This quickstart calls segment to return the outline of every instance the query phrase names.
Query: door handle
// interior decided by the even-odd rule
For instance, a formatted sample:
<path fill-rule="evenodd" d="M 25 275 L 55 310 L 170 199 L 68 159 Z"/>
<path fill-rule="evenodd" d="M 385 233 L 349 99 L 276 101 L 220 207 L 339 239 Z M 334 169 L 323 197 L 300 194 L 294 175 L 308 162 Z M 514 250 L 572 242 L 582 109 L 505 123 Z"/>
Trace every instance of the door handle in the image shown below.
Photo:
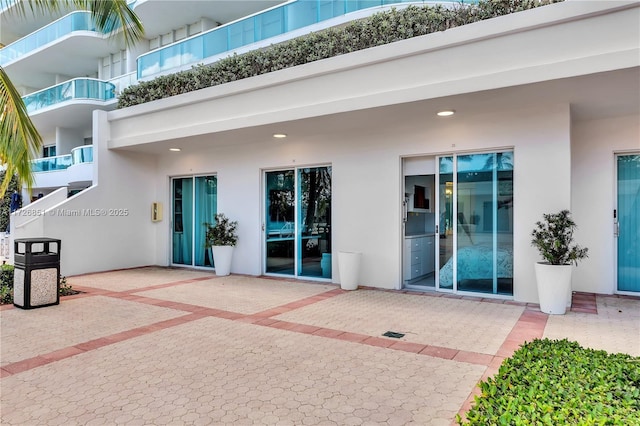
<path fill-rule="evenodd" d="M 408 219 L 407 216 L 408 215 L 407 200 L 405 199 L 402 204 L 403 204 L 403 223 L 406 223 Z"/>
<path fill-rule="evenodd" d="M 620 233 L 619 221 L 618 223 L 617 219 L 614 223 L 614 237 L 619 237 Z"/>

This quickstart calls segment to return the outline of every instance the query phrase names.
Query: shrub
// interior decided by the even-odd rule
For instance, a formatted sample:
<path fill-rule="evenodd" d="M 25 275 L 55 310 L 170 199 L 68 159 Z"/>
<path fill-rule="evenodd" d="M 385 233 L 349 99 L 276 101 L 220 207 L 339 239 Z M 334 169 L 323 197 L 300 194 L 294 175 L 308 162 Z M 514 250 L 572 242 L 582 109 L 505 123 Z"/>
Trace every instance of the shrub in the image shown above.
<path fill-rule="evenodd" d="M 475 403 L 466 415 L 466 423 L 458 415 L 457 420 L 460 425 L 561 425 L 568 424 L 591 425 L 640 425 L 640 359 L 626 354 L 609 354 L 604 351 L 583 348 L 578 343 L 565 340 L 537 339 L 524 345 L 510 358 L 505 360 L 494 378 L 490 378 L 480 384 L 482 394 L 475 397 Z"/>
<path fill-rule="evenodd" d="M 541 6 L 564 0 L 485 0 L 475 4 L 465 4 L 454 7 L 445 7 L 441 5 L 427 6 L 410 6 L 404 9 L 381 12 L 364 19 L 351 22 L 343 26 L 326 29 L 259 50 L 251 51 L 241 55 L 233 55 L 209 65 L 199 65 L 187 71 L 160 76 L 150 81 L 142 82 L 123 90 L 118 99 L 118 108 L 123 108 L 267 73 L 327 58 L 393 42 L 440 31 L 471 23 Z"/>
<path fill-rule="evenodd" d="M 17 176 L 13 176 L 6 191 L 4 195 L 0 200 L 0 232 L 5 232 L 8 228 L 10 216 L 10 210 L 11 196 L 14 190 L 20 191 L 21 189 L 18 182 Z M 0 182 L 4 180 L 5 174 L 6 173 L 3 169 L 0 173 Z"/>
<path fill-rule="evenodd" d="M 13 294 L 14 266 L 7 264 L 2 264 L 0 267 L 0 304 L 9 304 L 13 303 Z"/>
<path fill-rule="evenodd" d="M 546 261 L 552 265 L 568 265 L 572 263 L 576 265 L 578 261 L 588 257 L 588 249 L 573 243 L 573 234 L 577 226 L 571 217 L 569 210 L 563 210 L 558 213 L 552 214 L 543 214 L 544 221 L 537 221 L 534 229 L 531 234 L 532 238 L 531 244 L 538 249 L 539 253 Z"/>
<path fill-rule="evenodd" d="M 235 246 L 238 238 L 237 233 L 237 229 L 238 221 L 231 221 L 222 213 L 215 214 L 215 224 L 206 223 L 202 224 L 206 227 L 206 247 L 215 246 Z"/>

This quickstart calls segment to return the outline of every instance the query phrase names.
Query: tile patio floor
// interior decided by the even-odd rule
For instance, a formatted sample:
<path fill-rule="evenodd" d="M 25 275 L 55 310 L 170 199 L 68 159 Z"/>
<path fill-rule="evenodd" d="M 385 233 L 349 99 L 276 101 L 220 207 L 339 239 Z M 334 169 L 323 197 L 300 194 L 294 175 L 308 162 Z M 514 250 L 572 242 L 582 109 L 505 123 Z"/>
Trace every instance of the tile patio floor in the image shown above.
<path fill-rule="evenodd" d="M 0 425 L 196 424 L 363 425 L 453 425 L 456 413 L 462 413 L 470 406 L 477 381 L 494 374 L 502 361 L 524 342 L 538 337 L 569 338 L 585 346 L 640 356 L 640 298 L 574 294 L 574 309 L 565 316 L 548 316 L 525 304 L 438 294 L 422 294 L 363 289 L 347 293 L 335 285 L 239 276 L 220 277 L 199 271 L 150 267 L 67 278 L 70 285 L 86 293 L 61 299 L 61 305 L 26 311 L 8 306 L 0 308 Z M 392 339 L 380 335 L 389 330 L 405 333 L 405 338 Z"/>

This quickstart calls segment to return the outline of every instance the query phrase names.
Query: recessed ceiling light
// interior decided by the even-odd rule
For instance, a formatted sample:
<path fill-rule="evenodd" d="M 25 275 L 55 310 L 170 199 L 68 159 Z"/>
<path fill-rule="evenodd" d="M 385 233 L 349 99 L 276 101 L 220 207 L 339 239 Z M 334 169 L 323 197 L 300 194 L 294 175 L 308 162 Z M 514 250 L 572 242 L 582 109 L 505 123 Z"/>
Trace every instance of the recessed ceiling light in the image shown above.
<path fill-rule="evenodd" d="M 282 133 L 277 133 L 273 134 L 273 137 L 276 138 L 286 138 L 287 136 L 286 134 Z"/>
<path fill-rule="evenodd" d="M 442 117 L 454 115 L 455 114 L 455 110 L 443 110 L 438 112 L 437 111 L 437 115 Z"/>
<path fill-rule="evenodd" d="M 179 148 L 169 148 L 170 151 L 175 152 L 179 152 L 182 150 Z"/>

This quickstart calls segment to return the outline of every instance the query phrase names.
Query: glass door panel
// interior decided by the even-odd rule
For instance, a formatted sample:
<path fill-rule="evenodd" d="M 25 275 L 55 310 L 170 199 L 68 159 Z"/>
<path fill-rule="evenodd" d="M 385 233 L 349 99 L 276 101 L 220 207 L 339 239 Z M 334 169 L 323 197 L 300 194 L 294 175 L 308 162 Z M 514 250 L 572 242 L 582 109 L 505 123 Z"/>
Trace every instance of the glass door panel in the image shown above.
<path fill-rule="evenodd" d="M 298 169 L 298 198 L 299 202 L 297 234 L 299 247 L 298 270 L 298 275 L 303 276 L 331 278 L 331 167 L 317 167 L 315 168 Z"/>
<path fill-rule="evenodd" d="M 617 290 L 627 292 L 640 292 L 640 155 L 618 155 L 617 160 L 617 237 Z"/>
<path fill-rule="evenodd" d="M 512 189 L 513 153 L 487 153 L 485 154 L 464 155 L 457 157 L 457 273 L 457 290 L 497 294 L 512 294 Z"/>
<path fill-rule="evenodd" d="M 295 170 L 290 170 L 265 172 L 265 205 L 266 259 L 265 272 L 289 275 L 295 275 L 295 231 Z"/>
<path fill-rule="evenodd" d="M 173 264 L 192 265 L 193 236 L 193 222 L 192 218 L 193 212 L 193 178 L 175 178 L 172 180 L 173 210 L 173 220 L 172 241 L 173 245 L 172 260 Z"/>
<path fill-rule="evenodd" d="M 206 233 L 205 222 L 213 222 L 217 209 L 217 183 L 216 176 L 203 176 L 179 178 L 172 178 L 172 264 L 182 265 L 214 267 L 210 247 L 206 247 Z"/>
<path fill-rule="evenodd" d="M 440 157 L 438 161 L 438 168 L 439 172 L 438 179 L 438 205 L 439 223 L 438 227 L 439 233 L 438 269 L 439 273 L 439 281 L 438 288 L 453 289 L 454 271 L 453 257 L 454 251 L 454 219 L 453 202 L 454 198 L 453 163 L 453 157 Z"/>
<path fill-rule="evenodd" d="M 214 266 L 211 248 L 206 245 L 206 228 L 203 223 L 213 223 L 217 209 L 217 180 L 215 176 L 197 176 L 195 180 L 194 221 L 194 266 L 205 266 L 212 267 Z"/>

